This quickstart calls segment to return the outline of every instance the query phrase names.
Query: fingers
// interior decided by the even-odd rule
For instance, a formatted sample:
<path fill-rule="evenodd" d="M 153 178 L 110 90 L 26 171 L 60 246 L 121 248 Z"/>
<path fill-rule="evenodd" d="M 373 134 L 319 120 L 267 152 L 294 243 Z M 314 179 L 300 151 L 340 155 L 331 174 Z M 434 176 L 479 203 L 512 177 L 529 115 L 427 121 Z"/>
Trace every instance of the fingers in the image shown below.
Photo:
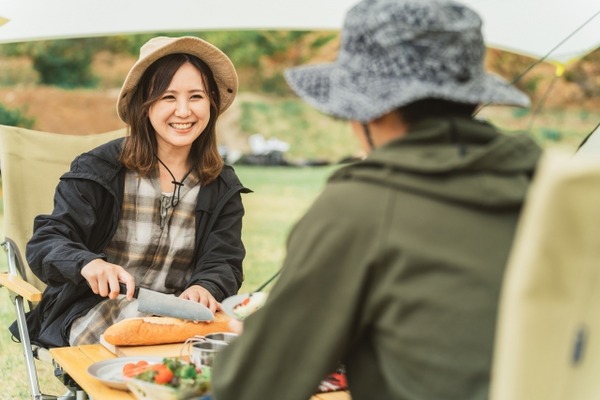
<path fill-rule="evenodd" d="M 118 276 L 118 281 L 125 284 L 127 288 L 126 297 L 128 300 L 132 300 L 134 295 L 135 289 L 135 280 L 133 276 L 123 269 L 121 267 L 121 271 Z"/>
<path fill-rule="evenodd" d="M 111 273 L 107 278 L 108 293 L 108 297 L 111 299 L 116 299 L 118 296 L 120 292 L 119 281 L 118 276 L 117 274 L 113 274 Z"/>
<path fill-rule="evenodd" d="M 219 303 L 213 298 L 215 297 L 210 296 L 210 298 L 208 304 L 206 304 L 207 306 L 213 314 L 217 312 L 218 306 Z"/>
<path fill-rule="evenodd" d="M 213 314 L 219 309 L 220 309 L 220 305 L 208 290 L 199 285 L 193 285 L 184 291 L 180 296 L 181 298 L 189 300 L 203 304 L 208 307 Z"/>
<path fill-rule="evenodd" d="M 119 282 L 125 283 L 127 290 L 126 297 L 131 300 L 133 296 L 135 288 L 135 280 L 132 275 L 125 271 L 121 266 L 107 262 L 101 259 L 96 259 L 85 265 L 81 270 L 81 273 L 94 293 L 104 297 L 109 297 L 111 300 L 117 298 L 120 293 Z"/>

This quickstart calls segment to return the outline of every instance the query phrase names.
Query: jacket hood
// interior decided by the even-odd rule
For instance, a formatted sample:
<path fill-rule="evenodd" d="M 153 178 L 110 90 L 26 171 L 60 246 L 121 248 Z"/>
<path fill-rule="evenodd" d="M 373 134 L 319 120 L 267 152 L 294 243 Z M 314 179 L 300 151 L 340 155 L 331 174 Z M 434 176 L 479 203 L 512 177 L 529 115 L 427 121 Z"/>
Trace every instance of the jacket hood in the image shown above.
<path fill-rule="evenodd" d="M 373 151 L 365 160 L 343 168 L 331 177 L 331 182 L 352 178 L 376 184 L 399 187 L 405 190 L 469 205 L 498 208 L 511 207 L 521 205 L 542 149 L 530 138 L 524 134 L 516 135 L 502 135 L 491 125 L 484 122 L 465 118 L 442 118 L 425 120 L 415 125 L 406 137 L 393 141 Z"/>
<path fill-rule="evenodd" d="M 118 161 L 122 146 L 125 138 L 117 138 L 95 148 L 76 157 L 71 164 L 70 170 L 63 175 L 60 179 L 86 179 L 96 181 L 100 183 L 114 195 L 116 195 L 114 186 L 118 176 L 123 168 L 122 164 Z"/>

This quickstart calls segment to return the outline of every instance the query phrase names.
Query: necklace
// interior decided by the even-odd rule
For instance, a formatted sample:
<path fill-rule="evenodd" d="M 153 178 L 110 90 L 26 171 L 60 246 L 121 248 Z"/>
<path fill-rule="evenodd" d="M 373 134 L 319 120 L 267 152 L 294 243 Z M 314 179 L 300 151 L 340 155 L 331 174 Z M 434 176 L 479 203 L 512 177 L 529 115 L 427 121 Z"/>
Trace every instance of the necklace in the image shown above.
<path fill-rule="evenodd" d="M 171 207 L 176 207 L 179 202 L 180 198 L 180 192 L 185 180 L 192 171 L 192 167 L 182 178 L 181 181 L 177 181 L 174 175 L 164 162 L 156 155 L 157 160 L 161 163 L 173 179 L 171 183 L 174 185 L 173 194 L 171 197 Z"/>

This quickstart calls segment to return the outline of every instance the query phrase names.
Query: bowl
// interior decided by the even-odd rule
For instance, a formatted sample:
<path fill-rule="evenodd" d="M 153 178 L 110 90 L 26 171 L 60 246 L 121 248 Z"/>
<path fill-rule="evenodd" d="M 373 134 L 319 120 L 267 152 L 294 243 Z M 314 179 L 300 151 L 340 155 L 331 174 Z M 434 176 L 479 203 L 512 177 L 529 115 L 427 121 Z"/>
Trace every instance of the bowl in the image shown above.
<path fill-rule="evenodd" d="M 243 320 L 248 316 L 263 306 L 267 300 L 268 292 L 255 292 L 253 293 L 238 294 L 227 298 L 222 301 L 221 307 L 224 312 L 232 318 L 239 320 Z"/>

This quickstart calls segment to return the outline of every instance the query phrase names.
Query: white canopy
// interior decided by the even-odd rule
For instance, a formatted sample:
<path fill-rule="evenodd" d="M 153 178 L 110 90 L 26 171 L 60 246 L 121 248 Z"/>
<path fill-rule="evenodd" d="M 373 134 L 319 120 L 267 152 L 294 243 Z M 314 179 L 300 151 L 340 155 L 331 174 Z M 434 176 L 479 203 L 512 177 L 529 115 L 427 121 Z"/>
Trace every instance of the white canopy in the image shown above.
<path fill-rule="evenodd" d="M 50 39 L 156 32 L 249 29 L 290 29 L 307 30 L 340 29 L 345 13 L 357 0 L 101 0 L 1 0 L 0 6 L 0 39 L 0 43 Z M 540 58 L 555 49 L 549 59 L 563 63 L 578 58 L 600 47 L 600 0 L 463 0 L 482 15 L 484 22 L 484 36 L 489 46 Z M 558 49 L 554 48 L 567 39 Z"/>

